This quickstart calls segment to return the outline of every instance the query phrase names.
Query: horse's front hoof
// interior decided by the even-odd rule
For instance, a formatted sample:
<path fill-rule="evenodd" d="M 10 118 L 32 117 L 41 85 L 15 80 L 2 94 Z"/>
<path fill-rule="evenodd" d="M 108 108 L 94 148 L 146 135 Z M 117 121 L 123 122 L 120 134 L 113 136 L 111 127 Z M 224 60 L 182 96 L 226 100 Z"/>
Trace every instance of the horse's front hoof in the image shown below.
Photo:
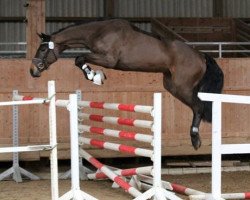
<path fill-rule="evenodd" d="M 201 144 L 201 140 L 199 134 L 200 133 L 192 133 L 190 134 L 191 136 L 191 141 L 193 146 L 195 150 L 198 150 L 200 148 Z"/>
<path fill-rule="evenodd" d="M 98 85 L 102 85 L 104 82 L 104 81 L 106 78 L 105 74 L 101 71 L 99 70 L 97 70 L 95 75 L 93 79 L 93 83 Z"/>

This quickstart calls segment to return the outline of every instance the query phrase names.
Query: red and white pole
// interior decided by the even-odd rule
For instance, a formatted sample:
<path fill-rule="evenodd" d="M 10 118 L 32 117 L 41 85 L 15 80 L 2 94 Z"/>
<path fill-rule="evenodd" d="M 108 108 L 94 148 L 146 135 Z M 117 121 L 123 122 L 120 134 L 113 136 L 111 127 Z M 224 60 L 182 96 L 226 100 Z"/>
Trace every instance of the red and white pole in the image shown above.
<path fill-rule="evenodd" d="M 142 194 L 142 193 L 125 181 L 120 177 L 117 175 L 111 170 L 103 164 L 89 154 L 85 151 L 81 149 L 80 150 L 80 156 L 81 156 L 89 162 L 94 166 L 101 171 L 110 179 L 116 183 L 126 191 L 135 197 L 137 197 Z"/>
<path fill-rule="evenodd" d="M 86 144 L 100 148 L 108 149 L 110 150 L 122 152 L 128 153 L 130 154 L 142 156 L 151 158 L 153 154 L 153 151 L 151 150 L 139 148 L 136 147 L 119 144 L 112 143 L 99 140 L 82 137 L 79 137 L 79 145 Z"/>
<path fill-rule="evenodd" d="M 99 134 L 113 137 L 124 138 L 130 140 L 134 140 L 142 142 L 150 143 L 153 141 L 153 137 L 152 135 L 148 135 L 134 132 L 122 131 L 115 130 L 102 128 L 98 127 L 94 127 L 85 125 L 79 125 L 79 131 L 81 132 L 83 131 L 91 133 Z"/>
<path fill-rule="evenodd" d="M 102 122 L 119 125 L 135 126 L 136 127 L 147 128 L 151 129 L 153 124 L 153 121 L 143 120 L 131 119 L 115 117 L 106 116 L 91 114 L 83 113 L 81 113 L 78 115 L 80 120 L 89 120 L 93 121 Z"/>
<path fill-rule="evenodd" d="M 140 174 L 147 175 L 151 175 L 152 167 L 153 166 L 149 166 L 147 167 L 142 167 L 126 169 L 119 169 L 114 171 L 114 173 L 120 176 L 131 176 Z M 103 179 L 108 178 L 104 173 L 100 172 L 96 172 L 96 173 L 89 174 L 86 176 L 90 179 Z"/>
<path fill-rule="evenodd" d="M 151 106 L 147 106 L 131 104 L 127 104 L 109 103 L 102 102 L 86 101 L 79 101 L 78 104 L 78 106 L 83 107 L 95 108 L 100 109 L 105 109 L 118 110 L 131 112 L 146 113 L 151 113 L 153 109 L 153 107 Z"/>

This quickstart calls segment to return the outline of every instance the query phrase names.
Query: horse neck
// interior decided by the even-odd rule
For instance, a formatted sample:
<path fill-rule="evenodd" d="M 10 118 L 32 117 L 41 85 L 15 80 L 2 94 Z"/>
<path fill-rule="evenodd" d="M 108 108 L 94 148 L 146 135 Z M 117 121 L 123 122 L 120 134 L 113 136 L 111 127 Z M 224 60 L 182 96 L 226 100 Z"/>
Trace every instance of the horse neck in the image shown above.
<path fill-rule="evenodd" d="M 77 26 L 73 26 L 65 29 L 57 33 L 53 34 L 52 35 L 52 41 L 60 45 L 60 51 L 63 51 L 67 49 L 76 48 L 86 48 L 90 37 L 96 31 L 93 29 L 83 25 L 79 25 Z"/>

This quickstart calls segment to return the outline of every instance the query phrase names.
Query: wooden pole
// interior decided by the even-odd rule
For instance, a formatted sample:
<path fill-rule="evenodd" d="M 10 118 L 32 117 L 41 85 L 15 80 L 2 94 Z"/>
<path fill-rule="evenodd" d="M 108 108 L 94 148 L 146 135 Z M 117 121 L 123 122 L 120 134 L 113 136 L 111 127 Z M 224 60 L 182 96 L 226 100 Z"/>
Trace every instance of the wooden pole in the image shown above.
<path fill-rule="evenodd" d="M 114 0 L 104 0 L 104 16 L 108 18 L 110 18 L 114 17 L 115 13 L 114 15 Z"/>
<path fill-rule="evenodd" d="M 38 36 L 37 37 L 37 33 L 45 32 L 45 0 L 28 0 L 27 3 L 26 19 L 27 19 L 26 31 L 27 51 L 26 57 L 27 59 L 31 59 L 33 58 L 38 47 L 40 43 L 40 40 Z"/>
<path fill-rule="evenodd" d="M 223 10 L 223 0 L 213 0 L 213 17 L 223 17 L 223 13 L 224 15 Z"/>

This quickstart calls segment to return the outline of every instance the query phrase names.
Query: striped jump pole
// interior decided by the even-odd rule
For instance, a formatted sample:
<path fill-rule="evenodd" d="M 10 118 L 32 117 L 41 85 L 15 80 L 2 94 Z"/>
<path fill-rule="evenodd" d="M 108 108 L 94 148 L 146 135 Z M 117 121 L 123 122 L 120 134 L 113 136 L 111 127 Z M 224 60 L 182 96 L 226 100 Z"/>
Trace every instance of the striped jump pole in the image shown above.
<path fill-rule="evenodd" d="M 233 199 L 231 200 L 240 199 L 250 199 L 250 192 L 245 192 L 247 193 L 225 193 L 221 194 L 221 199 Z M 208 199 L 212 196 L 209 194 L 199 194 L 197 195 L 192 195 L 188 197 L 192 200 L 199 200 Z"/>
<path fill-rule="evenodd" d="M 113 181 L 130 194 L 135 197 L 137 197 L 141 195 L 142 193 L 125 181 L 120 177 L 117 175 L 111 170 L 103 164 L 89 154 L 85 151 L 81 149 L 80 150 L 80 156 L 81 156 L 98 169 L 102 172 Z"/>
<path fill-rule="evenodd" d="M 122 125 L 133 126 L 143 128 L 147 128 L 151 129 L 153 124 L 153 122 L 152 121 L 144 120 L 131 119 L 115 117 L 106 116 L 91 114 L 83 113 L 79 113 L 79 120 L 90 120 L 92 121 L 103 122 L 118 125 Z"/>
<path fill-rule="evenodd" d="M 175 192 L 179 194 L 188 195 L 186 196 L 195 195 L 199 195 L 204 194 L 206 193 L 197 190 L 186 187 L 185 186 L 174 183 L 170 183 L 173 190 Z"/>
<path fill-rule="evenodd" d="M 4 102 L 0 102 L 0 106 L 7 106 L 22 105 L 39 104 L 48 103 L 49 101 L 49 99 L 45 98 L 36 98 L 28 96 L 26 96 L 18 95 L 17 93 L 13 95 L 13 99 L 12 99 L 13 101 Z"/>
<path fill-rule="evenodd" d="M 78 101 L 78 106 L 83 107 L 93 108 L 102 109 L 107 109 L 116 110 L 132 112 L 143 113 L 148 113 L 150 114 L 152 112 L 153 108 L 152 106 L 137 105 L 133 104 L 127 104 L 109 103 L 102 102 L 86 101 Z"/>
<path fill-rule="evenodd" d="M 203 200 L 209 198 L 210 194 L 197 190 L 178 184 L 174 183 L 170 183 L 168 182 L 172 188 L 172 191 L 183 195 L 189 196 L 189 199 L 194 200 Z M 250 192 L 245 192 L 247 193 L 225 193 L 221 195 L 221 198 L 224 199 L 250 199 Z M 150 189 L 152 186 L 152 182 L 151 180 L 149 181 L 143 178 L 143 177 L 140 173 L 139 176 L 139 180 L 140 180 L 144 181 L 141 184 L 142 188 L 146 190 Z M 171 188 L 166 188 L 169 189 Z"/>
<path fill-rule="evenodd" d="M 131 176 L 141 174 L 147 175 L 151 175 L 152 170 L 152 166 L 147 166 L 149 167 L 142 167 L 126 169 L 118 169 L 114 171 L 115 174 L 121 176 Z M 108 178 L 104 173 L 100 172 L 96 172 L 96 173 L 89 174 L 86 176 L 90 179 L 103 179 Z"/>
<path fill-rule="evenodd" d="M 94 127 L 85 125 L 79 125 L 79 132 L 86 132 L 98 134 L 108 136 L 115 137 L 123 139 L 133 140 L 143 142 L 150 143 L 153 141 L 153 137 L 152 135 L 148 135 L 134 132 L 122 131 L 115 130 L 102 128 L 98 127 Z"/>
<path fill-rule="evenodd" d="M 13 96 L 13 100 L 16 101 L 25 101 L 38 100 L 36 101 L 41 102 L 45 103 L 49 102 L 49 99 L 44 98 L 40 98 L 29 96 L 25 96 L 18 94 L 14 95 Z"/>
<path fill-rule="evenodd" d="M 190 188 L 184 186 L 179 184 L 167 182 L 166 181 L 162 181 L 164 188 L 165 188 L 179 194 L 185 195 L 191 197 L 189 196 L 196 195 L 205 195 L 206 193 Z M 144 183 L 146 184 L 142 185 L 145 189 L 149 189 L 147 188 L 152 187 L 153 181 L 149 177 L 139 174 L 137 178 Z"/>
<path fill-rule="evenodd" d="M 153 151 L 151 150 L 140 148 L 119 144 L 112 143 L 99 140 L 82 137 L 79 137 L 79 144 L 81 145 L 85 144 L 93 146 L 100 148 L 108 149 L 110 150 L 122 152 L 131 154 L 141 156 L 147 157 L 151 158 L 153 155 Z"/>

